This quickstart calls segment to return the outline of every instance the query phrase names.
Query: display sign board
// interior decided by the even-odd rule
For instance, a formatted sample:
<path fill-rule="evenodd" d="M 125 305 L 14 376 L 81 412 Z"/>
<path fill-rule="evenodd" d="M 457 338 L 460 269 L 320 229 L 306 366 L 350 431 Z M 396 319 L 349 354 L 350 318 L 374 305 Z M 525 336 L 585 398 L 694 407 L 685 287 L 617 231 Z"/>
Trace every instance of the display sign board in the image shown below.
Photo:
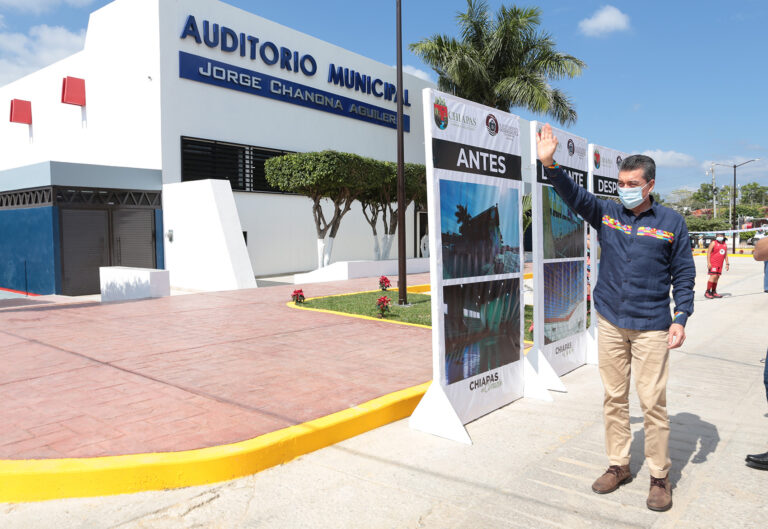
<path fill-rule="evenodd" d="M 434 227 L 430 239 L 433 351 L 433 383 L 411 418 L 411 427 L 460 441 L 470 442 L 463 425 L 522 396 L 524 388 L 523 345 L 523 304 L 522 197 L 520 124 L 517 116 L 426 88 L 423 93 L 424 105 L 429 225 Z"/>
<path fill-rule="evenodd" d="M 587 320 L 586 293 L 586 224 L 581 217 L 568 207 L 548 180 L 536 153 L 536 139 L 542 124 L 534 121 L 530 125 L 531 160 L 537 160 L 537 177 L 532 190 L 533 245 L 534 275 L 534 347 L 547 361 L 558 376 L 562 375 L 586 363 L 587 344 L 586 339 Z M 587 140 L 565 131 L 553 128 L 553 134 L 559 140 L 554 158 L 567 174 L 580 186 L 586 189 L 588 184 Z"/>

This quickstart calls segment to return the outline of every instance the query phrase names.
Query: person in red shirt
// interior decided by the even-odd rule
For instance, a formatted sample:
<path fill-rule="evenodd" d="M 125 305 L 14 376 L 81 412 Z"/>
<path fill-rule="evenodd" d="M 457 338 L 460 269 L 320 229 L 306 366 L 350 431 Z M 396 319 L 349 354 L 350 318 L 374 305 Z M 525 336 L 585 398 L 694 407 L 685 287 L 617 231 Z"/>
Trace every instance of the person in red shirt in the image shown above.
<path fill-rule="evenodd" d="M 714 241 L 711 242 L 707 250 L 707 263 L 709 276 L 707 286 L 707 290 L 705 293 L 705 298 L 722 298 L 722 296 L 716 292 L 717 284 L 720 276 L 723 270 L 723 264 L 725 264 L 725 269 L 729 271 L 729 264 L 726 244 L 724 234 L 719 233 Z"/>

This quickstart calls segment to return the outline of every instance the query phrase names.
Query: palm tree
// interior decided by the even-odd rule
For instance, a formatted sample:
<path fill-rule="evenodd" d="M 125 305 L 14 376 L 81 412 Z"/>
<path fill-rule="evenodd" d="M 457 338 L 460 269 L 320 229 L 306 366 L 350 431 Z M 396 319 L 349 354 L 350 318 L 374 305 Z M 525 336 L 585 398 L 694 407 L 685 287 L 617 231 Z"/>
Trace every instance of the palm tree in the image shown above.
<path fill-rule="evenodd" d="M 463 234 L 464 227 L 472 217 L 468 212 L 468 206 L 463 206 L 459 204 L 457 206 L 457 210 L 454 214 L 457 219 L 457 223 L 459 224 L 459 232 Z"/>
<path fill-rule="evenodd" d="M 570 99 L 562 90 L 550 86 L 549 82 L 579 76 L 586 63 L 572 56 L 558 52 L 550 34 L 538 30 L 541 12 L 539 8 L 500 7 L 493 20 L 485 0 L 467 0 L 467 11 L 457 14 L 461 40 L 444 35 L 436 35 L 408 46 L 412 51 L 433 68 L 438 75 L 438 89 L 505 111 L 518 107 L 550 116 L 562 125 L 573 124 L 578 116 Z"/>

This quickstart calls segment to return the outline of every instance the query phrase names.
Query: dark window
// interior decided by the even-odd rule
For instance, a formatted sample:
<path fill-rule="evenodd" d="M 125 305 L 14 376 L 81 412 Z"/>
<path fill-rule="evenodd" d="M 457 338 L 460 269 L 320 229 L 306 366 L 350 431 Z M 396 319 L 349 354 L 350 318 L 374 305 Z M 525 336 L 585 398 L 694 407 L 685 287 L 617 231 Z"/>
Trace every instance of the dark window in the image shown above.
<path fill-rule="evenodd" d="M 206 179 L 220 179 L 229 180 L 233 190 L 265 192 L 281 192 L 280 190 L 269 185 L 265 177 L 264 164 L 267 159 L 290 153 L 286 151 L 195 138 L 181 137 L 182 181 L 188 181 Z"/>

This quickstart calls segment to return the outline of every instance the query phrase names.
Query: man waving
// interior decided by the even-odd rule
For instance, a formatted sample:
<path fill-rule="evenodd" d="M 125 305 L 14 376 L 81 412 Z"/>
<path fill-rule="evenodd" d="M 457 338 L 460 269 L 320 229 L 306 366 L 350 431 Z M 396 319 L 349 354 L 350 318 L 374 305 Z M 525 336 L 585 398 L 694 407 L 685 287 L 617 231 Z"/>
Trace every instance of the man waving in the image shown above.
<path fill-rule="evenodd" d="M 672 507 L 672 495 L 668 475 L 671 463 L 669 452 L 669 421 L 666 406 L 666 388 L 669 366 L 669 349 L 680 347 L 685 339 L 685 324 L 693 309 L 695 271 L 686 224 L 679 214 L 654 202 L 651 194 L 655 185 L 655 162 L 649 157 L 635 154 L 623 160 L 619 169 L 618 186 L 621 205 L 599 199 L 575 184 L 553 159 L 558 141 L 547 123 L 537 138 L 538 156 L 549 179 L 562 199 L 597 231 L 602 250 L 599 278 L 593 292 L 594 306 L 600 317 L 598 345 L 599 368 L 604 388 L 604 413 L 606 448 L 610 466 L 592 485 L 593 491 L 600 494 L 613 492 L 622 484 L 632 480 L 629 464 L 631 437 L 629 415 L 629 398 L 630 372 L 634 369 L 637 393 L 644 413 L 645 453 L 651 476 L 647 507 L 655 511 L 665 511 Z M 670 314 L 669 287 L 673 287 L 674 315 Z"/>

